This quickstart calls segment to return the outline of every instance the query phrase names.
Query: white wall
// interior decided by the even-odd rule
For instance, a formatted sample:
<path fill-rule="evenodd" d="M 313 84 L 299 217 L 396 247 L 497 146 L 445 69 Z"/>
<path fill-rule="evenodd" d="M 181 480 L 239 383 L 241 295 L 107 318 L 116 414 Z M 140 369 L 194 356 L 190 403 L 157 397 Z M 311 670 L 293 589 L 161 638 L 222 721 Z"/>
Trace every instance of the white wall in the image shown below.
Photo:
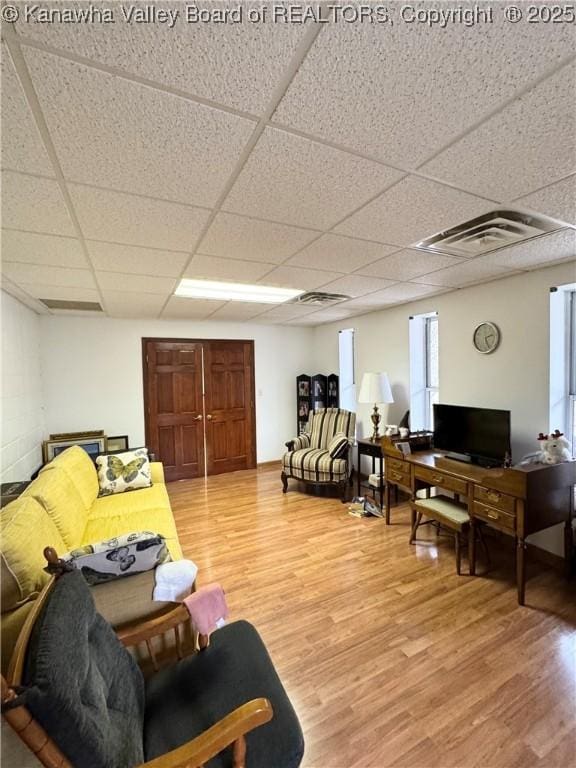
<path fill-rule="evenodd" d="M 576 271 L 574 262 L 503 279 L 315 328 L 314 348 L 317 369 L 326 374 L 338 365 L 338 329 L 354 326 L 357 352 L 357 383 L 365 371 L 386 371 L 390 377 L 395 403 L 381 407 L 383 423 L 397 423 L 409 406 L 409 316 L 437 310 L 439 319 L 439 379 L 440 402 L 511 410 L 513 460 L 517 461 L 526 453 L 537 450 L 536 436 L 541 431 L 563 427 L 563 424 L 549 424 L 550 287 L 574 281 Z M 492 355 L 480 355 L 472 345 L 472 330 L 483 320 L 495 321 L 501 331 L 501 345 Z M 557 527 L 546 534 L 536 534 L 534 542 L 559 554 L 563 553 L 561 527 Z M 360 434 L 370 434 L 369 406 L 358 405 Z"/>
<path fill-rule="evenodd" d="M 295 435 L 296 429 L 295 376 L 310 369 L 312 359 L 312 333 L 311 329 L 251 324 L 185 321 L 129 320 L 98 318 L 48 316 L 41 319 L 42 365 L 45 383 L 46 433 L 102 428 L 109 435 L 129 434 L 131 446 L 145 443 L 144 422 L 141 337 L 188 338 L 254 339 L 255 345 L 256 418 L 257 426 L 257 461 L 262 462 L 279 459 L 285 449 L 284 442 Z"/>
<path fill-rule="evenodd" d="M 2 291 L 0 295 L 1 303 L 1 357 L 2 373 L 1 404 L 1 482 L 8 482 L 27 479 L 42 464 L 41 443 L 44 433 L 44 418 L 40 356 L 40 317 L 16 299 Z"/>

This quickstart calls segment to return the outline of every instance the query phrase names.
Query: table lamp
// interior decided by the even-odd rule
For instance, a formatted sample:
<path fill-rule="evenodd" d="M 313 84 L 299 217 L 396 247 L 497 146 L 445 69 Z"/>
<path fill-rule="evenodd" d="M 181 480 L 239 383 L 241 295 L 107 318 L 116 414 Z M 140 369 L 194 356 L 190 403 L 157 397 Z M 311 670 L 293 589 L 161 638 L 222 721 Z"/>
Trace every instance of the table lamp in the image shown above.
<path fill-rule="evenodd" d="M 394 402 L 388 377 L 386 373 L 365 372 L 363 376 L 358 401 L 360 403 L 374 403 L 374 409 L 371 418 L 374 428 L 371 440 L 375 443 L 379 438 L 379 433 L 378 429 L 381 417 L 378 411 L 377 403 L 392 403 Z"/>

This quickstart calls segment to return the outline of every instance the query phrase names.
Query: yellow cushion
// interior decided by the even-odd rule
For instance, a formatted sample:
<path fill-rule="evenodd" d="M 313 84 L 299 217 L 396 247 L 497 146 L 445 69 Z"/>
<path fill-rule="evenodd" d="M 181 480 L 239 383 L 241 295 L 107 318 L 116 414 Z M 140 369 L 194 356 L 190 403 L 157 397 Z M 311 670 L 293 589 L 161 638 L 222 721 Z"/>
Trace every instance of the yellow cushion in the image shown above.
<path fill-rule="evenodd" d="M 148 531 L 161 534 L 165 537 L 168 549 L 173 560 L 182 559 L 183 555 L 181 550 L 173 517 L 169 506 L 164 505 L 154 508 L 139 508 L 135 506 L 131 509 L 118 505 L 116 516 L 110 515 L 97 518 L 90 518 L 86 527 L 81 545 L 89 544 L 112 538 L 126 533 L 140 531 Z M 137 491 L 120 494 L 119 499 L 139 494 L 150 489 L 143 489 Z M 101 498 L 98 502 L 105 500 Z"/>
<path fill-rule="evenodd" d="M 165 482 L 163 466 L 162 462 L 150 462 L 151 478 L 153 484 L 158 484 L 156 483 L 164 484 Z"/>
<path fill-rule="evenodd" d="M 165 485 L 157 484 L 149 487 L 123 493 L 99 497 L 94 503 L 88 517 L 88 521 L 113 517 L 126 513 L 162 508 L 170 509 L 169 499 Z"/>
<path fill-rule="evenodd" d="M 50 577 L 42 569 L 47 565 L 43 554 L 44 548 L 50 546 L 60 553 L 65 552 L 66 546 L 55 524 L 40 504 L 33 497 L 21 496 L 4 508 L 0 517 L 2 557 L 4 561 L 2 569 L 3 575 L 10 573 L 11 579 L 3 588 L 2 597 L 9 602 L 2 605 L 2 611 L 9 610 L 37 595 Z"/>
<path fill-rule="evenodd" d="M 78 446 L 72 446 L 60 454 L 41 470 L 41 473 L 56 467 L 66 473 L 80 496 L 86 511 L 89 511 L 98 494 L 99 490 L 96 468 L 85 450 Z"/>
<path fill-rule="evenodd" d="M 17 609 L 1 615 L 1 629 L 0 633 L 1 639 L 1 668 L 2 674 L 6 675 L 12 654 L 22 627 L 28 615 L 34 604 L 34 600 L 25 603 Z"/>
<path fill-rule="evenodd" d="M 42 505 L 57 527 L 66 545 L 66 550 L 73 549 L 80 544 L 88 517 L 88 512 L 78 491 L 66 472 L 51 462 L 28 487 L 23 493 L 24 497 L 32 496 Z"/>

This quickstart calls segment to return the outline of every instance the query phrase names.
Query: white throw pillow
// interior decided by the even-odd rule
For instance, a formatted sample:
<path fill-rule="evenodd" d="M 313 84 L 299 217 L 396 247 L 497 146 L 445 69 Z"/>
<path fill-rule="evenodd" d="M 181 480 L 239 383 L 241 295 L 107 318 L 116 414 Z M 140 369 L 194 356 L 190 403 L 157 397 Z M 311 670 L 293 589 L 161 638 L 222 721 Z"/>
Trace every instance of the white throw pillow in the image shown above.
<path fill-rule="evenodd" d="M 99 496 L 109 495 L 148 487 L 152 485 L 150 465 L 147 448 L 139 448 L 132 451 L 128 451 L 111 455 L 102 455 L 97 457 L 96 462 L 100 491 Z"/>

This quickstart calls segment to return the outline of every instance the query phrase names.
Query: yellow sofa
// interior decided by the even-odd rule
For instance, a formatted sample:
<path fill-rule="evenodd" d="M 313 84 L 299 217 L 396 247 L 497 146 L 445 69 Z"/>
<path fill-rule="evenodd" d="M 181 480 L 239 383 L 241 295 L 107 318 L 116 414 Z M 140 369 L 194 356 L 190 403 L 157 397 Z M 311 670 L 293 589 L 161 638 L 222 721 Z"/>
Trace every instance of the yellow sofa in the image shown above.
<path fill-rule="evenodd" d="M 82 545 L 104 540 L 129 532 L 146 530 L 164 535 L 172 560 L 182 559 L 182 554 L 164 480 L 162 463 L 151 462 L 152 487 L 110 496 L 97 497 L 99 489 L 96 468 L 83 448 L 75 446 L 68 449 L 43 468 L 21 496 L 3 509 L 0 518 L 1 546 L 1 597 L 2 670 L 6 669 L 17 637 L 34 600 L 49 577 L 43 570 L 46 564 L 43 554 L 45 546 L 52 546 L 60 555 Z M 145 600 L 150 603 L 151 575 L 143 575 L 121 580 L 131 587 L 131 596 L 125 602 L 130 603 L 134 614 L 135 593 L 141 584 L 146 587 Z M 118 600 L 108 588 L 113 582 L 93 588 L 97 605 L 101 609 L 102 595 L 108 594 L 114 603 L 115 623 L 119 623 Z"/>

